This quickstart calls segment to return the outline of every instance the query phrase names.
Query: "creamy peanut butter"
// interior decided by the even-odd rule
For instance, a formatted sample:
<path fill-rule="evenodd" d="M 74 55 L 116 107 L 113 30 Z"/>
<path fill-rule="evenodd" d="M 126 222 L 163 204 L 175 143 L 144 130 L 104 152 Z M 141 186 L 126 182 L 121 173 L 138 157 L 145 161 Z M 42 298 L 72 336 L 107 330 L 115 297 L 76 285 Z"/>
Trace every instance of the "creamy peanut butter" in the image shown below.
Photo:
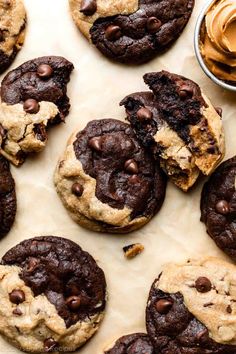
<path fill-rule="evenodd" d="M 236 81 L 236 0 L 219 0 L 214 2 L 214 3 L 208 11 L 205 17 L 204 26 L 201 37 L 201 53 L 207 65 L 213 74 L 219 78 L 226 81 Z"/>

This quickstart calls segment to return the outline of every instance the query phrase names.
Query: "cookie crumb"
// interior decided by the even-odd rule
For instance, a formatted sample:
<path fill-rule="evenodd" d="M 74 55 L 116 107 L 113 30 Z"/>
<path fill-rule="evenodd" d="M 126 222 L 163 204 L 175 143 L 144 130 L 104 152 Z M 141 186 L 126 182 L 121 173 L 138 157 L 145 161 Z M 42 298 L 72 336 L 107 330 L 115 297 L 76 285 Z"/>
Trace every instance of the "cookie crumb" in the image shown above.
<path fill-rule="evenodd" d="M 144 246 L 143 245 L 139 243 L 134 243 L 136 244 L 133 244 L 123 247 L 123 251 L 126 258 L 131 259 L 135 257 L 142 252 L 143 252 L 144 248 Z"/>

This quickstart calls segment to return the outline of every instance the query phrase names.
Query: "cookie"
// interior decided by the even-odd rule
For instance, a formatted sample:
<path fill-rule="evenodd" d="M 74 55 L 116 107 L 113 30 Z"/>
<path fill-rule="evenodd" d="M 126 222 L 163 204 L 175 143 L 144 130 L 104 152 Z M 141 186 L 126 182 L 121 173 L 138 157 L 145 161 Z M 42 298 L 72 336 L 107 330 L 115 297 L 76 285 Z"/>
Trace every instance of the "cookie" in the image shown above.
<path fill-rule="evenodd" d="M 155 157 L 160 160 L 160 164 L 166 173 L 178 187 L 185 191 L 192 187 L 201 173 L 208 175 L 213 171 L 220 162 L 224 155 L 225 148 L 223 127 L 221 118 L 218 111 L 214 108 L 209 100 L 202 92 L 199 86 L 192 81 L 184 77 L 164 71 L 155 73 L 151 73 L 144 75 L 144 81 L 149 86 L 152 91 L 142 92 L 137 93 L 127 96 L 121 103 L 126 109 L 128 119 L 138 138 L 143 145 L 151 150 Z"/>
<path fill-rule="evenodd" d="M 145 150 L 141 147 L 130 126 L 123 122 L 113 119 L 104 119 L 89 122 L 85 129 L 72 135 L 69 141 L 65 152 L 58 164 L 55 174 L 55 183 L 57 191 L 64 205 L 68 210 L 74 220 L 82 226 L 95 231 L 121 233 L 129 232 L 146 224 L 161 207 L 165 197 L 166 179 L 159 167 Z"/>
<path fill-rule="evenodd" d="M 220 248 L 226 253 L 236 262 L 236 232 L 235 228 L 236 214 L 236 156 L 222 163 L 216 170 L 205 184 L 202 191 L 201 202 L 201 221 L 206 224 L 206 228 L 208 233 L 218 246 Z"/>
<path fill-rule="evenodd" d="M 154 354 L 154 349 L 151 342 L 150 338 L 146 334 L 142 333 L 134 333 L 136 334 L 131 334 L 124 336 L 120 338 L 114 343 L 113 347 L 109 349 L 104 352 L 106 354 Z"/>
<path fill-rule="evenodd" d="M 15 218 L 16 212 L 16 207 L 17 201 L 16 203 L 15 183 L 10 171 L 9 164 L 7 160 L 2 156 L 0 156 L 0 238 L 7 234 L 10 230 L 13 224 Z"/>
<path fill-rule="evenodd" d="M 235 282 L 236 266 L 216 258 L 206 258 L 199 260 L 191 260 L 182 264 L 169 264 L 164 267 L 163 271 L 157 280 L 153 284 L 149 296 L 146 313 L 147 332 L 151 338 L 156 351 L 161 354 L 232 354 L 236 352 L 236 323 L 235 319 L 236 309 L 236 289 Z"/>
<path fill-rule="evenodd" d="M 103 319 L 106 299 L 106 283 L 104 273 L 97 265 L 95 261 L 88 253 L 84 251 L 75 243 L 67 239 L 51 236 L 46 237 L 38 237 L 26 240 L 11 249 L 3 256 L 0 268 L 0 333 L 15 346 L 29 352 L 47 352 L 51 351 L 70 352 L 75 350 L 86 342 L 97 330 L 102 319 Z"/>
<path fill-rule="evenodd" d="M 194 0 L 161 0 L 157 1 L 153 0 L 148 1 L 142 0 L 109 0 L 69 0 L 72 16 L 74 21 L 79 29 L 85 36 L 90 41 L 106 56 L 109 58 L 122 63 L 135 64 L 140 64 L 146 62 L 170 47 L 172 43 L 176 41 L 185 27 L 191 15 L 194 4 Z"/>
<path fill-rule="evenodd" d="M 22 0 L 0 0 L 0 74 L 7 69 L 15 59 L 17 53 L 21 48 L 24 42 L 26 25 L 26 13 L 23 2 Z"/>
<path fill-rule="evenodd" d="M 22 164 L 28 154 L 42 151 L 47 143 L 47 130 L 49 126 L 64 121 L 70 107 L 69 100 L 66 93 L 69 80 L 74 65 L 62 57 L 50 56 L 31 60 L 23 64 L 6 75 L 2 82 L 1 87 L 0 116 L 0 153 L 6 157 L 9 161 L 16 165 Z"/>

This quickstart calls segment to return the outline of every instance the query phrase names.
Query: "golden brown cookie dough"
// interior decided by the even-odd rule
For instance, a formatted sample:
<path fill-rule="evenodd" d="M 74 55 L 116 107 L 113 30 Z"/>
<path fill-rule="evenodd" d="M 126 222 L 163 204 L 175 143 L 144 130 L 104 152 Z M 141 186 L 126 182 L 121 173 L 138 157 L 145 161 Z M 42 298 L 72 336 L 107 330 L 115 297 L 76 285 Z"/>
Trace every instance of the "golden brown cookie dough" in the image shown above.
<path fill-rule="evenodd" d="M 23 0 L 0 0 L 0 73 L 4 71 L 11 64 L 15 57 L 17 53 L 21 48 L 23 44 L 25 36 L 26 12 L 24 7 Z"/>
<path fill-rule="evenodd" d="M 207 13 L 203 24 L 200 47 L 202 55 L 211 72 L 219 78 L 226 81 L 236 81 L 236 40 L 235 42 L 236 34 L 236 2 L 233 0 L 219 0 L 214 2 L 214 3 Z"/>

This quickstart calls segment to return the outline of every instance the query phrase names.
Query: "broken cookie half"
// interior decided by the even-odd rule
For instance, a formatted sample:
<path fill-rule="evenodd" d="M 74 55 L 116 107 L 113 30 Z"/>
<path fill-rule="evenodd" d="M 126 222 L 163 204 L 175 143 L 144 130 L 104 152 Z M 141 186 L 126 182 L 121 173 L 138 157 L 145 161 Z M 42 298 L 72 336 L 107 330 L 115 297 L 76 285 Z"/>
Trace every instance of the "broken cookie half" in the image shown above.
<path fill-rule="evenodd" d="M 185 191 L 192 187 L 201 173 L 208 176 L 216 168 L 224 156 L 225 146 L 223 127 L 220 113 L 203 93 L 198 85 L 192 81 L 184 77 L 164 71 L 144 75 L 144 81 L 149 86 L 152 91 L 142 92 L 132 94 L 126 97 L 120 104 L 126 107 L 127 118 L 139 139 L 145 147 L 150 148 L 155 157 L 160 161 L 161 166 L 176 185 Z"/>
<path fill-rule="evenodd" d="M 0 121 L 0 153 L 15 165 L 21 165 L 25 160 L 26 156 L 30 153 L 40 152 L 45 147 L 47 140 L 47 130 L 49 126 L 64 121 L 70 107 L 69 100 L 67 96 L 67 84 L 70 79 L 70 75 L 73 69 L 73 64 L 62 57 L 52 56 L 47 56 L 28 61 L 6 75 L 1 84 Z"/>

